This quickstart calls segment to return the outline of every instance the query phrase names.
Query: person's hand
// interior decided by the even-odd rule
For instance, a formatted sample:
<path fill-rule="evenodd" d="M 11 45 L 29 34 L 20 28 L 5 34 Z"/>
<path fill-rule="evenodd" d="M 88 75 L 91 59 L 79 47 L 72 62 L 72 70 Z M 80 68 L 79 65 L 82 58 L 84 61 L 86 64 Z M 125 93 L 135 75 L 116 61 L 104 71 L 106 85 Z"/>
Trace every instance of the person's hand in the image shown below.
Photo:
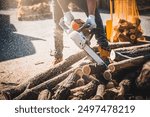
<path fill-rule="evenodd" d="M 72 12 L 68 12 L 64 13 L 64 21 L 67 26 L 70 26 L 71 22 L 74 20 L 74 16 L 70 13 Z"/>
<path fill-rule="evenodd" d="M 85 24 L 88 25 L 90 25 L 89 29 L 91 30 L 97 27 L 95 20 L 95 16 L 93 15 L 89 15 Z"/>

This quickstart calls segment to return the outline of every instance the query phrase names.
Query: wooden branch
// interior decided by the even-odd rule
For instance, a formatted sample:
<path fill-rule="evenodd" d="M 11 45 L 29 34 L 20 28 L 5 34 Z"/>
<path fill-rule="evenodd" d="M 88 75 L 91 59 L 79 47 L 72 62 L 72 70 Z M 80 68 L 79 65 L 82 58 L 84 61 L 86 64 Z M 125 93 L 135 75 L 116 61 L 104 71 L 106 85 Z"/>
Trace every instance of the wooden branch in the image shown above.
<path fill-rule="evenodd" d="M 12 99 L 14 98 L 23 92 L 29 83 L 31 84 L 29 88 L 31 88 L 41 83 L 50 79 L 63 72 L 70 66 L 72 65 L 86 56 L 86 54 L 83 50 L 82 52 L 80 52 L 70 56 L 63 61 L 59 63 L 54 66 L 50 67 L 49 70 L 45 71 L 46 72 L 41 73 L 38 75 L 34 77 L 29 79 L 29 80 L 20 84 L 19 86 L 11 88 L 12 89 L 6 89 L 1 92 L 4 94 L 4 95 L 6 99 Z"/>
<path fill-rule="evenodd" d="M 142 65 L 144 63 L 150 59 L 150 53 L 149 55 L 141 56 L 129 59 L 118 62 L 112 63 L 108 65 L 108 69 L 112 72 L 111 73 L 119 71 L 126 68 L 138 66 Z"/>
<path fill-rule="evenodd" d="M 51 98 L 51 92 L 47 89 L 44 90 L 39 93 L 38 100 L 50 100 Z"/>
<path fill-rule="evenodd" d="M 125 60 L 127 59 L 130 59 L 131 57 L 124 55 L 118 52 L 116 52 L 113 50 L 111 50 L 110 57 L 110 59 L 113 61 L 117 61 L 115 62 Z"/>
<path fill-rule="evenodd" d="M 13 99 L 18 100 L 25 99 L 31 96 L 29 95 L 33 92 L 39 93 L 41 91 L 47 88 L 50 90 L 52 90 L 52 88 L 56 86 L 56 85 L 62 81 L 70 74 L 76 69 L 74 68 L 61 74 L 53 78 L 38 85 L 30 89 L 26 90 L 21 94 L 15 98 Z"/>
<path fill-rule="evenodd" d="M 105 85 L 101 84 L 97 87 L 97 90 L 96 95 L 91 99 L 94 100 L 102 100 L 103 98 L 104 93 L 105 89 Z"/>
<path fill-rule="evenodd" d="M 122 48 L 114 49 L 113 51 L 116 53 L 120 53 L 127 56 L 131 57 L 135 57 L 145 55 L 150 53 L 150 44 L 143 44 L 145 45 L 134 46 Z"/>
<path fill-rule="evenodd" d="M 113 49 L 120 48 L 133 46 L 134 45 L 129 42 L 116 42 L 114 43 L 110 43 L 109 45 L 111 49 Z M 92 48 L 94 49 L 93 50 L 96 52 L 98 52 L 98 47 L 96 46 Z"/>

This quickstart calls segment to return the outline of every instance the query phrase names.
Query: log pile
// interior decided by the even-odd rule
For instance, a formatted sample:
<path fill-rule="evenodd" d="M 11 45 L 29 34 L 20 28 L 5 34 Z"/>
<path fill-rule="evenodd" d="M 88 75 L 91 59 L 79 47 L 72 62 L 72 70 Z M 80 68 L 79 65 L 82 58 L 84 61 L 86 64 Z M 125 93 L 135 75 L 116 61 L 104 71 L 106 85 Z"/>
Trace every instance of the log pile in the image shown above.
<path fill-rule="evenodd" d="M 32 1 L 26 0 L 18 0 L 18 14 L 17 16 L 19 21 L 25 20 L 26 21 L 31 20 L 29 21 L 36 20 L 40 20 L 44 19 L 51 18 L 52 14 L 50 10 L 49 0 L 30 0 Z"/>
<path fill-rule="evenodd" d="M 132 18 L 132 22 L 129 22 L 123 19 L 120 19 L 117 24 L 117 25 L 114 26 L 113 31 L 112 39 L 110 39 L 114 41 L 115 42 L 119 42 L 117 41 L 124 42 L 129 42 L 133 43 L 133 44 L 138 42 L 139 41 L 144 41 L 145 39 L 143 35 L 143 32 L 140 25 L 141 24 L 141 20 L 137 17 L 133 17 L 135 18 Z"/>
<path fill-rule="evenodd" d="M 6 99 L 23 100 L 29 100 L 33 99 L 44 100 L 126 100 L 137 99 L 135 100 L 144 99 L 150 99 L 150 62 L 148 62 L 150 59 L 150 48 L 149 50 L 150 45 L 149 43 L 140 45 L 135 45 L 127 44 L 114 43 L 116 44 L 109 44 L 113 52 L 113 57 L 110 56 L 111 62 L 108 66 L 108 68 L 101 66 L 97 65 L 92 61 L 87 59 L 86 54 L 82 51 L 71 56 L 54 66 L 51 66 L 48 71 L 40 74 L 23 83 L 8 89 L 4 89 L 1 93 L 5 96 Z M 121 46 L 124 45 L 124 47 Z"/>

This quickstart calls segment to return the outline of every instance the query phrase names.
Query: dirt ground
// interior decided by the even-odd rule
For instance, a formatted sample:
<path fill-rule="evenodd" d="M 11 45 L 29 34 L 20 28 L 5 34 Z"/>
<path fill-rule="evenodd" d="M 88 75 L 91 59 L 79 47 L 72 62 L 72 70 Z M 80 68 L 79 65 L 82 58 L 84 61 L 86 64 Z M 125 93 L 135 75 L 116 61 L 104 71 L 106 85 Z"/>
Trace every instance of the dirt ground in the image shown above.
<path fill-rule="evenodd" d="M 54 50 L 53 30 L 54 24 L 52 19 L 43 20 L 37 21 L 18 21 L 16 17 L 16 13 L 17 9 L 11 9 L 9 10 L 0 11 L 0 17 L 4 18 L 4 22 L 5 20 L 5 16 L 7 16 L 10 18 L 10 22 L 7 26 L 6 24 L 3 28 L 7 31 L 3 32 L 6 33 L 6 36 L 1 36 L 0 39 L 0 87 L 0 91 L 5 88 L 13 86 L 15 86 L 26 80 L 31 78 L 36 75 L 47 70 L 48 69 L 52 66 L 52 62 L 54 58 L 53 56 L 50 56 L 50 51 Z M 64 34 L 64 59 L 70 55 L 79 51 L 81 50 Z M 142 16 L 142 26 L 144 29 L 145 35 L 150 36 L 150 28 L 149 30 L 150 25 L 149 20 L 150 22 L 150 17 L 148 16 Z M 76 12 L 74 14 L 76 18 L 81 18 L 81 16 L 84 21 L 86 19 L 86 15 L 81 12 Z M 109 19 L 109 14 L 106 14 L 102 13 L 102 17 L 105 24 L 106 19 Z M 95 45 L 97 41 L 93 40 L 92 39 L 92 44 Z M 1 95 L 0 99 L 4 99 Z M 12 26 L 13 27 L 13 31 L 11 31 Z"/>

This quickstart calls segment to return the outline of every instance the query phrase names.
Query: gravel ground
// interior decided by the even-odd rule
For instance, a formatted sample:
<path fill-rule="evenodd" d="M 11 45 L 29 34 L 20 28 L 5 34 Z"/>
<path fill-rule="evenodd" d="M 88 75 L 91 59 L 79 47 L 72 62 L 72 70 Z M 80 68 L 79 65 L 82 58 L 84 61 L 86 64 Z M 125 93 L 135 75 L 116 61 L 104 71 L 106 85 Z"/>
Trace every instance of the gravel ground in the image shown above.
<path fill-rule="evenodd" d="M 53 31 L 54 24 L 52 19 L 43 20 L 39 21 L 18 21 L 16 17 L 16 9 L 11 9 L 4 11 L 0 11 L 0 22 L 4 25 L 0 25 L 0 29 L 1 33 L 0 38 L 0 90 L 4 89 L 4 88 L 16 85 L 46 70 L 50 67 L 52 66 L 53 57 L 49 55 L 50 51 L 54 50 Z M 74 43 L 64 34 L 64 58 L 68 57 L 70 55 L 79 51 L 81 50 L 77 47 L 76 47 Z M 148 16 L 141 16 L 142 22 L 142 26 L 144 29 L 145 35 L 150 36 L 150 25 L 149 20 L 150 22 L 150 17 Z M 77 12 L 73 14 L 78 18 L 82 17 L 83 21 L 84 20 L 86 19 L 85 15 L 81 12 Z M 107 14 L 102 13 L 102 17 L 104 22 L 108 19 L 109 19 L 109 15 Z M 10 18 L 10 23 L 7 24 L 7 17 Z M 92 45 L 96 44 L 95 40 L 93 38 Z M 0 99 L 4 99 L 1 96 Z"/>

